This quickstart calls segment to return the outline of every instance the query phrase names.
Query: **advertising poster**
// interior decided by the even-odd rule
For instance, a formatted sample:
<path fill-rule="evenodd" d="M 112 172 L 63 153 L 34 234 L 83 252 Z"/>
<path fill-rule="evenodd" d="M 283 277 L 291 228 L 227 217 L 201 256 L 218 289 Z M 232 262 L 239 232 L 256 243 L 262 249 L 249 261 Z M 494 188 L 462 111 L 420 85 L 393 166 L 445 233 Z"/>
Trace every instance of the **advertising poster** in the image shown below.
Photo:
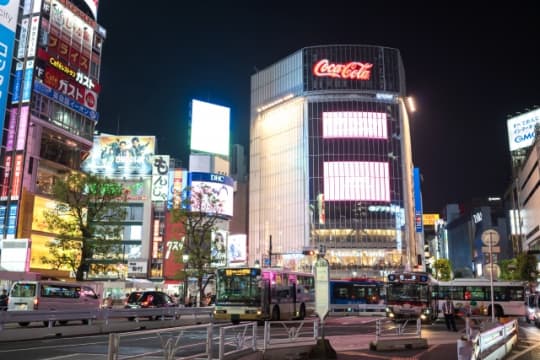
<path fill-rule="evenodd" d="M 125 136 L 103 135 L 94 138 L 94 144 L 89 158 L 84 161 L 82 165 L 82 170 L 89 173 L 104 175 L 113 178 L 131 178 L 152 175 L 152 163 L 155 146 L 155 136 Z"/>
<path fill-rule="evenodd" d="M 227 259 L 230 264 L 241 263 L 245 263 L 247 260 L 247 236 L 244 234 L 237 234 L 233 235 L 229 235 L 227 245 Z"/>
<path fill-rule="evenodd" d="M 191 211 L 198 211 L 227 216 L 233 216 L 233 212 L 234 180 L 230 177 L 218 174 L 193 172 L 190 174 L 191 178 L 190 196 L 191 202 Z M 218 201 L 214 203 L 210 200 L 217 198 Z"/>

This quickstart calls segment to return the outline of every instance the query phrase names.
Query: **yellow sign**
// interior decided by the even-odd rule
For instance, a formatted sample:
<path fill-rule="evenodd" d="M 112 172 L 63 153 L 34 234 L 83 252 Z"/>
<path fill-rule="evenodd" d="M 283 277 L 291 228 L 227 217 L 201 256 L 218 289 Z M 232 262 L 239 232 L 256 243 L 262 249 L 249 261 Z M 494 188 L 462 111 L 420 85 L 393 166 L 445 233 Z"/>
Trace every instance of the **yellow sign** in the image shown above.
<path fill-rule="evenodd" d="M 423 222 L 424 226 L 427 225 L 434 226 L 439 219 L 440 218 L 439 214 L 423 214 Z"/>
<path fill-rule="evenodd" d="M 225 275 L 228 276 L 250 275 L 251 272 L 249 268 L 241 268 L 237 269 L 226 269 L 225 271 Z"/>

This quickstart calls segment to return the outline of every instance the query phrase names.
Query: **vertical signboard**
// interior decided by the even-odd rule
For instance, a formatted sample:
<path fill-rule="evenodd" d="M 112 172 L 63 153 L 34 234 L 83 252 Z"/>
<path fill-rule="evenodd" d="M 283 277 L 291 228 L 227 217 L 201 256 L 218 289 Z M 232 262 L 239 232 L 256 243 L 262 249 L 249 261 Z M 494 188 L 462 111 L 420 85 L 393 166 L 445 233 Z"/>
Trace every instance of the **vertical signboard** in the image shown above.
<path fill-rule="evenodd" d="M 422 205 L 421 186 L 420 181 L 420 172 L 418 167 L 413 169 L 414 193 L 415 217 L 415 228 L 417 233 L 423 233 L 423 218 L 422 214 L 423 210 Z"/>
<path fill-rule="evenodd" d="M 151 201 L 167 201 L 168 193 L 169 167 L 170 155 L 153 155 L 152 172 L 152 192 Z"/>
<path fill-rule="evenodd" d="M 4 129 L 4 122 L 8 92 L 8 85 L 10 77 L 10 72 L 12 60 L 14 43 L 18 16 L 19 0 L 2 0 L 0 3 L 0 83 L 0 129 Z M 0 133 L 0 144 L 2 141 L 2 136 Z"/>
<path fill-rule="evenodd" d="M 322 323 L 328 314 L 330 302 L 329 295 L 329 263 L 325 258 L 321 257 L 316 261 L 315 266 L 315 302 L 316 312 L 319 317 Z"/>

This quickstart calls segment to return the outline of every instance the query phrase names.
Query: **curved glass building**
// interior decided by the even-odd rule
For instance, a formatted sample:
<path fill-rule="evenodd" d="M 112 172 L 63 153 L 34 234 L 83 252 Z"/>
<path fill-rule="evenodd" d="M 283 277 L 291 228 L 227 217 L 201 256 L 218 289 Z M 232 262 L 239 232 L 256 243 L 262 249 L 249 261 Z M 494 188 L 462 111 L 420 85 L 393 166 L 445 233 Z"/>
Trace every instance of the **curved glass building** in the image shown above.
<path fill-rule="evenodd" d="M 407 113 L 403 101 L 405 93 L 405 74 L 399 50 L 393 48 L 359 45 L 327 45 L 304 48 L 253 75 L 251 79 L 251 99 L 249 221 L 249 263 L 267 266 L 285 266 L 308 271 L 313 260 L 309 253 L 325 249 L 334 277 L 353 277 L 383 275 L 379 271 L 400 268 L 416 254 L 408 239 L 414 240 L 411 178 L 412 165 Z"/>

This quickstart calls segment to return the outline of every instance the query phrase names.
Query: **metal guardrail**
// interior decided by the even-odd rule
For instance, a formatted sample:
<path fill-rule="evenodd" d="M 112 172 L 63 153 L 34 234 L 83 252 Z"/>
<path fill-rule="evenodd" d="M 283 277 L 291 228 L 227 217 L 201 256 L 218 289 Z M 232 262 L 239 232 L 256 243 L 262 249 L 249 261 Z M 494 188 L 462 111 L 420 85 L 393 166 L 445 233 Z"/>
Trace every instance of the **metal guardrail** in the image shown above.
<path fill-rule="evenodd" d="M 262 338 L 258 338 L 257 322 L 251 322 L 228 326 L 220 326 L 215 324 L 197 325 L 123 333 L 113 333 L 109 334 L 108 360 L 119 360 L 138 359 L 151 357 L 162 358 L 166 360 L 178 359 L 217 359 L 221 360 L 233 358 L 240 353 L 261 351 L 292 346 L 308 346 L 316 344 L 319 332 L 319 321 L 282 321 L 270 322 L 266 321 Z M 130 347 L 129 338 L 145 336 L 150 337 L 154 335 L 159 339 L 160 348 L 134 354 Z M 193 341 L 194 337 L 201 341 Z M 126 341 L 123 348 L 122 341 Z M 218 337 L 213 335 L 219 333 Z"/>
<path fill-rule="evenodd" d="M 197 318 L 197 316 L 211 316 L 213 312 L 213 307 L 202 307 L 198 308 L 194 307 L 183 308 L 175 307 L 167 308 L 126 309 L 106 309 L 84 310 L 73 310 L 51 311 L 40 310 L 32 311 L 4 311 L 0 312 L 0 331 L 5 330 L 5 324 L 12 323 L 21 323 L 42 322 L 47 323 L 50 328 L 57 322 L 72 321 L 82 321 L 91 325 L 96 320 L 103 320 L 107 324 L 110 319 L 120 318 L 138 320 L 146 317 L 156 318 L 162 320 L 169 318 L 180 319 L 186 316 L 191 316 Z"/>
<path fill-rule="evenodd" d="M 383 338 L 407 337 L 412 338 L 421 338 L 421 334 L 422 324 L 420 318 L 416 319 L 416 326 L 412 331 L 411 328 L 407 328 L 408 323 L 408 319 L 401 323 L 397 323 L 391 319 L 385 318 L 383 319 L 378 319 L 376 322 L 376 334 L 375 341 L 378 341 Z"/>
<path fill-rule="evenodd" d="M 329 316 L 342 315 L 385 315 L 386 304 L 331 304 Z"/>
<path fill-rule="evenodd" d="M 204 325 L 197 325 L 181 327 L 122 333 L 113 333 L 109 334 L 109 344 L 107 358 L 109 360 L 143 359 L 152 356 L 161 357 L 166 360 L 176 359 L 176 354 L 179 350 L 188 351 L 192 350 L 192 353 L 182 357 L 182 359 L 192 359 L 201 358 L 212 359 L 212 342 L 213 324 L 206 324 Z M 149 335 L 156 335 L 160 339 L 161 349 L 135 354 L 124 355 L 120 354 L 122 339 L 126 339 L 132 337 L 148 336 Z M 203 341 L 187 343 L 183 343 L 189 333 L 195 331 L 199 331 L 202 330 L 207 334 Z"/>
<path fill-rule="evenodd" d="M 319 334 L 319 320 L 300 320 L 298 321 L 266 321 L 264 327 L 264 338 L 262 339 L 261 350 L 265 351 L 271 348 L 286 346 L 293 344 L 296 346 L 316 345 Z"/>
<path fill-rule="evenodd" d="M 472 329 L 468 320 L 466 324 L 468 341 L 458 341 L 458 360 L 474 360 L 481 359 L 485 360 L 496 359 L 502 359 L 510 352 L 517 341 L 518 331 L 518 320 L 515 319 L 504 324 L 484 322 L 478 329 Z"/>

